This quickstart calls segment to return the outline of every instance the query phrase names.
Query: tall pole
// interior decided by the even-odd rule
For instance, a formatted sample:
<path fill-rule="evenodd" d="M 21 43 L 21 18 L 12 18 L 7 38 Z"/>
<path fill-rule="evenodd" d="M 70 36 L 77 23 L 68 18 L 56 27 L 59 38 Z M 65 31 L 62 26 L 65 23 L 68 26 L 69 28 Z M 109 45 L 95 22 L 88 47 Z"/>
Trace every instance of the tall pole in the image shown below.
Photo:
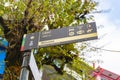
<path fill-rule="evenodd" d="M 25 58 L 23 58 L 22 69 L 20 75 L 20 80 L 28 80 L 29 79 L 29 75 L 30 71 L 28 66 L 29 64 L 29 62 L 31 51 L 26 51 L 28 52 L 25 52 L 23 57 Z"/>

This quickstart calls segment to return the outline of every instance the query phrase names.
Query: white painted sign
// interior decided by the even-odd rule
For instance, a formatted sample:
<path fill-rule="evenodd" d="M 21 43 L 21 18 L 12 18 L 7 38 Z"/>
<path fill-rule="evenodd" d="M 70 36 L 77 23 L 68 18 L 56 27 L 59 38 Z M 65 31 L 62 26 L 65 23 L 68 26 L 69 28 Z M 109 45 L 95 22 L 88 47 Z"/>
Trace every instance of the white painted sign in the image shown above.
<path fill-rule="evenodd" d="M 33 53 L 33 50 L 31 53 L 29 65 L 32 72 L 33 76 L 35 80 L 41 80 L 41 75 L 39 71 L 36 63 L 35 60 Z"/>

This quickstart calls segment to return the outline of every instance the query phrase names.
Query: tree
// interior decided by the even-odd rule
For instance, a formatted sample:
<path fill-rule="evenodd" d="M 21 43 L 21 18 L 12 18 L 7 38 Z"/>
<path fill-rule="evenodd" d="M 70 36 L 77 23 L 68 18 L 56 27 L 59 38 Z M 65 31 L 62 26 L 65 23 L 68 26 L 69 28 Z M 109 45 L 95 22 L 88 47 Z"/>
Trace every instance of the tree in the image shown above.
<path fill-rule="evenodd" d="M 46 25 L 50 28 L 48 29 L 53 29 L 65 27 L 69 26 L 78 25 L 81 23 L 85 23 L 92 19 L 94 17 L 92 16 L 87 17 L 85 16 L 91 12 L 91 11 L 95 10 L 95 6 L 98 4 L 94 1 L 90 0 L 84 0 L 84 2 L 82 2 L 82 0 L 40 0 L 7 0 L 9 1 L 2 0 L 4 1 L 0 1 L 0 10 L 1 8 L 0 15 L 0 23 L 4 30 L 4 35 L 7 39 L 9 43 L 8 51 L 6 59 L 7 63 L 6 62 L 7 65 L 5 77 L 5 80 L 16 80 L 19 76 L 19 72 L 20 72 L 23 52 L 20 52 L 21 43 L 23 35 L 29 33 L 35 32 L 37 31 L 41 31 L 44 26 Z M 74 59 L 78 58 L 78 52 L 76 48 L 73 46 L 76 44 L 66 44 L 68 45 L 53 46 L 55 47 L 40 48 L 36 57 L 37 62 L 39 67 L 43 65 L 44 64 L 48 64 L 54 66 L 54 67 L 59 73 L 63 74 L 63 69 L 65 64 L 68 63 L 72 63 Z M 61 65 L 59 66 L 56 64 L 60 62 Z M 74 53 L 76 54 L 71 54 Z"/>

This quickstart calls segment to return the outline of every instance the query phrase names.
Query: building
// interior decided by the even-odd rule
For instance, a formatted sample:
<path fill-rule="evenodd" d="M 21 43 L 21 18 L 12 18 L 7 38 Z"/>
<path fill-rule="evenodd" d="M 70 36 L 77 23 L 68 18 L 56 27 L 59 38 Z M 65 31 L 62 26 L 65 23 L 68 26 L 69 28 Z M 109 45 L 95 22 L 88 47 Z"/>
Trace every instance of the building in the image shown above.
<path fill-rule="evenodd" d="M 102 68 L 98 67 L 97 69 L 93 71 L 91 75 L 93 79 L 94 78 L 97 80 L 120 80 L 120 75 L 114 73 Z"/>

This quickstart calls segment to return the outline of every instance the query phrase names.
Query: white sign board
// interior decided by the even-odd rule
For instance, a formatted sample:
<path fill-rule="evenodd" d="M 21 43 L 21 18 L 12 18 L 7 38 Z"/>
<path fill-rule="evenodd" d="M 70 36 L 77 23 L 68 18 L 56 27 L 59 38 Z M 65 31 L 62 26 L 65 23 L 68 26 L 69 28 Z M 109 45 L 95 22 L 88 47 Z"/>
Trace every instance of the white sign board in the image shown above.
<path fill-rule="evenodd" d="M 41 80 L 41 75 L 39 71 L 36 63 L 35 60 L 33 53 L 33 50 L 31 53 L 29 65 L 32 72 L 33 76 L 35 80 Z"/>

